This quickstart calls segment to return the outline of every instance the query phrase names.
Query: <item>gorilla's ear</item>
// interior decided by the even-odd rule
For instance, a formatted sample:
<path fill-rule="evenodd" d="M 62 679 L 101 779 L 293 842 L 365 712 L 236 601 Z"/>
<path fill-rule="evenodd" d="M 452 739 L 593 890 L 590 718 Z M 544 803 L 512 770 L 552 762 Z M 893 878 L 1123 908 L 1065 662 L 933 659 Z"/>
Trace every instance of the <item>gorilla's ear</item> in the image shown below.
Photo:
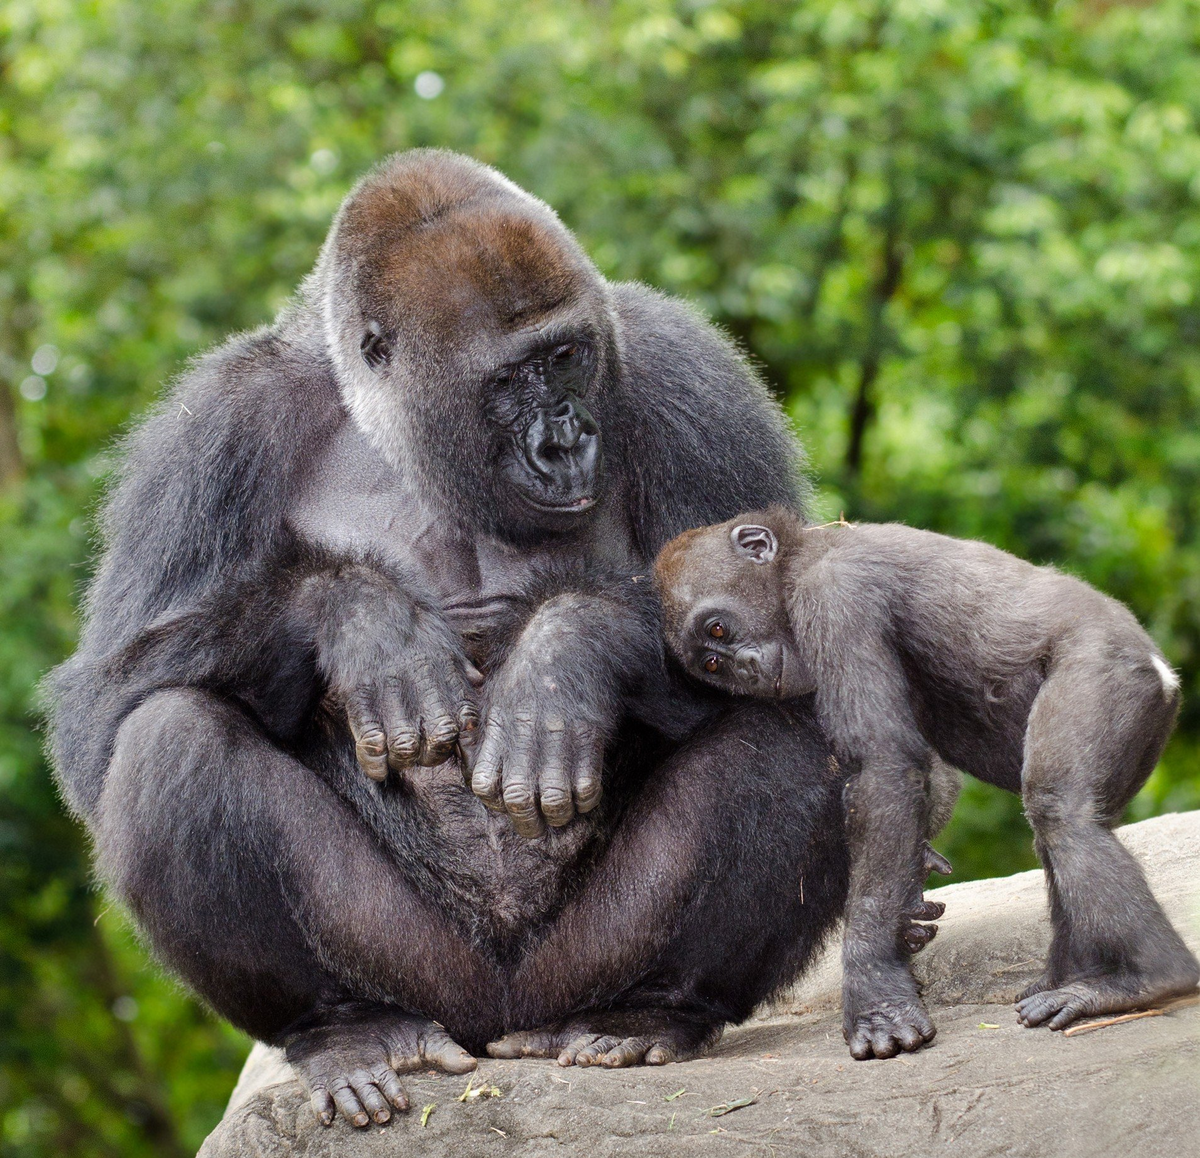
<path fill-rule="evenodd" d="M 750 524 L 742 524 L 734 527 L 731 533 L 731 540 L 735 551 L 739 556 L 757 564 L 769 564 L 775 560 L 778 549 L 778 543 L 774 532 L 765 526 Z"/>
<path fill-rule="evenodd" d="M 373 370 L 391 360 L 391 346 L 388 340 L 383 334 L 382 328 L 377 321 L 369 321 L 360 343 L 360 353 L 365 363 Z"/>

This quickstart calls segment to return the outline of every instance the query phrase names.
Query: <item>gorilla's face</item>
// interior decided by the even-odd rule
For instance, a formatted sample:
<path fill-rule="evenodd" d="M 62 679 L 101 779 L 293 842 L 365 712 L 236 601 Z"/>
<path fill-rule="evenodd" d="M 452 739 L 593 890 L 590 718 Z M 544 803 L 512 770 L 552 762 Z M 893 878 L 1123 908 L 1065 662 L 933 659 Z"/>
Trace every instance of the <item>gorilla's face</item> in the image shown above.
<path fill-rule="evenodd" d="M 618 357 L 607 284 L 550 210 L 488 169 L 437 155 L 416 176 L 399 164 L 366 182 L 343 209 L 329 254 L 333 263 L 326 285 L 326 324 L 345 396 L 356 419 L 391 459 L 412 474 L 424 494 L 461 519 L 514 537 L 569 529 L 584 522 L 605 496 L 601 426 L 613 399 Z"/>
<path fill-rule="evenodd" d="M 583 516 L 595 506 L 601 483 L 602 457 L 600 428 L 584 403 L 595 371 L 596 354 L 586 337 L 565 334 L 562 340 L 549 344 L 539 343 L 522 359 L 504 366 L 484 387 L 484 413 L 497 445 L 498 468 L 514 499 L 528 508 L 531 521 L 556 525 Z"/>

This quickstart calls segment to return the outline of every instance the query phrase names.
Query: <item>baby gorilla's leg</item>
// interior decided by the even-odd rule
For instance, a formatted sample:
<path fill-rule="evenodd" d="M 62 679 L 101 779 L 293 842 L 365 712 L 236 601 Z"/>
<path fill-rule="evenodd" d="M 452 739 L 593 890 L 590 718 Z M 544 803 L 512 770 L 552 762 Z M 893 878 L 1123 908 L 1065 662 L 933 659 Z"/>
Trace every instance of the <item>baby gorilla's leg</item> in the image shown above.
<path fill-rule="evenodd" d="M 851 886 L 843 948 L 843 1031 L 853 1056 L 858 1060 L 893 1057 L 897 1052 L 916 1050 L 935 1036 L 935 1029 L 924 1008 L 907 960 L 936 934 L 936 928 L 916 922 L 942 915 L 941 903 L 923 901 L 922 890 L 925 877 L 929 802 L 922 771 L 923 760 L 895 753 L 864 760 L 861 771 L 847 785 L 844 797 L 852 861 Z"/>
<path fill-rule="evenodd" d="M 1139 865 L 1108 827 L 1153 769 L 1170 729 L 1176 707 L 1172 691 L 1148 661 L 1142 669 L 1125 659 L 1087 659 L 1057 667 L 1037 696 L 1028 727 L 1022 785 L 1026 809 L 1047 878 L 1053 935 L 1046 971 L 1017 1001 L 1018 1019 L 1025 1025 L 1062 1029 L 1081 1016 L 1123 1012 L 1191 991 L 1200 979 L 1196 959 L 1171 925 L 1152 894 Z"/>

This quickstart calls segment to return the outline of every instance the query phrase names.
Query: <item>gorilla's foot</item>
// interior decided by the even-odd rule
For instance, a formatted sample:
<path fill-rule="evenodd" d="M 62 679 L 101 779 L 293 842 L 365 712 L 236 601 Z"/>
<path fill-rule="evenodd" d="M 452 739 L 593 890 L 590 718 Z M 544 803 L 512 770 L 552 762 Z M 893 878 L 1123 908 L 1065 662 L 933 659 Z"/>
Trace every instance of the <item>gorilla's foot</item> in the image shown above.
<path fill-rule="evenodd" d="M 1051 971 L 1047 969 L 1034 981 L 1018 995 L 1016 1002 L 1018 1006 L 1035 995 L 1057 987 L 1058 983 Z"/>
<path fill-rule="evenodd" d="M 1046 1023 L 1053 1030 L 1062 1030 L 1079 1018 L 1120 1013 L 1153 1006 L 1165 1000 L 1192 992 L 1198 983 L 1194 965 L 1153 977 L 1129 972 L 1112 977 L 1073 980 L 1056 987 L 1041 987 L 1044 977 L 1024 992 L 1016 1004 L 1017 1017 L 1022 1025 L 1032 1028 Z"/>
<path fill-rule="evenodd" d="M 906 965 L 896 964 L 890 968 L 880 963 L 871 969 L 867 977 L 857 978 L 847 975 L 843 991 L 843 1033 L 853 1057 L 858 1060 L 891 1058 L 902 1051 L 909 1052 L 917 1050 L 935 1038 L 936 1030 L 921 1000 L 916 983 Z"/>
<path fill-rule="evenodd" d="M 404 1114 L 410 1105 L 398 1074 L 426 1068 L 437 1068 L 449 1073 L 462 1073 L 475 1069 L 477 1061 L 432 1020 L 381 1005 L 353 1003 L 322 1011 L 307 1027 L 288 1036 L 285 1045 L 286 1057 L 310 1093 L 313 1110 L 322 1125 L 331 1125 L 338 1110 L 356 1127 L 388 1122 L 393 1108 Z"/>
<path fill-rule="evenodd" d="M 616 1068 L 642 1064 L 657 1065 L 690 1059 L 710 1048 L 720 1037 L 722 1027 L 685 1019 L 669 1010 L 639 1010 L 585 1014 L 556 1025 L 508 1034 L 487 1046 L 488 1055 L 497 1058 L 537 1057 L 556 1059 L 560 1066 L 601 1066 Z"/>

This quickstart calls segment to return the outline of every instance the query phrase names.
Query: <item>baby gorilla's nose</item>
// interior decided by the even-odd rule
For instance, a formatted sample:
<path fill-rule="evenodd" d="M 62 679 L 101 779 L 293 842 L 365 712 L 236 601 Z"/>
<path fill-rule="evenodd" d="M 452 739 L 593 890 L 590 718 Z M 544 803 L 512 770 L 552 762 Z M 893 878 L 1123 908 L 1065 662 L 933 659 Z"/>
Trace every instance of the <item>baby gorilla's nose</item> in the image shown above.
<path fill-rule="evenodd" d="M 757 686 L 763 682 L 764 676 L 760 653 L 757 648 L 741 648 L 734 657 L 734 669 L 739 681 L 751 686 Z"/>

